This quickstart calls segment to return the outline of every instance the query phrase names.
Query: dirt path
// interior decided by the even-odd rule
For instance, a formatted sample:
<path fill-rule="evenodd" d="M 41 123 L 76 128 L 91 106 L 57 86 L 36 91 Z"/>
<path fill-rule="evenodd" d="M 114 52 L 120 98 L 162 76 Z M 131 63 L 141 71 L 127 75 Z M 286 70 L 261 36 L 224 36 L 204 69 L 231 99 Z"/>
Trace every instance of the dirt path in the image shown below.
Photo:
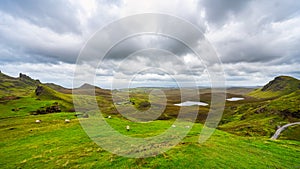
<path fill-rule="evenodd" d="M 272 135 L 271 139 L 276 140 L 282 131 L 286 129 L 286 128 L 290 126 L 299 124 L 300 126 L 300 122 L 293 122 L 295 123 L 290 123 L 283 126 L 277 129 L 277 130 L 273 136 Z"/>

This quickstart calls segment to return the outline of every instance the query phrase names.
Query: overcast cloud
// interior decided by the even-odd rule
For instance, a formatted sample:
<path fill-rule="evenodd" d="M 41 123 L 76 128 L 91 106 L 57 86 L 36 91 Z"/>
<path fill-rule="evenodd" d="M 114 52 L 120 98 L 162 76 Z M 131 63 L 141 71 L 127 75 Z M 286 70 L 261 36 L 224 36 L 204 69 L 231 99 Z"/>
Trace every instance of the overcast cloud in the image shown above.
<path fill-rule="evenodd" d="M 97 30 L 114 21 L 123 17 L 143 13 L 162 13 L 172 15 L 187 20 L 198 27 L 215 49 L 222 62 L 228 86 L 236 86 L 263 85 L 276 76 L 281 75 L 289 75 L 300 79 L 300 1 L 296 0 L 198 0 L 183 1 L 179 0 L 165 1 L 117 0 L 113 1 L 105 0 L 64 1 L 14 0 L 1 0 L 0 5 L 0 71 L 16 77 L 20 72 L 27 74 L 44 82 L 52 82 L 68 87 L 72 87 L 72 80 L 78 54 L 86 42 Z M 116 45 L 107 55 L 104 61 L 98 68 L 96 74 L 97 86 L 108 88 L 114 80 L 115 87 L 128 87 L 122 80 L 135 77 L 135 84 L 143 86 L 169 86 L 174 82 L 171 77 L 174 77 L 188 83 L 191 75 L 195 76 L 200 85 L 209 85 L 208 78 L 205 66 L 214 66 L 199 61 L 191 50 L 182 43 L 171 38 L 151 35 L 144 35 L 130 38 Z M 89 78 L 87 82 L 93 83 L 89 72 L 92 65 L 88 63 L 81 63 L 82 77 Z M 102 45 L 115 35 L 112 34 L 98 44 Z M 198 37 L 189 37 L 197 46 Z M 130 25 L 127 26 L 120 29 L 130 29 Z M 158 51 L 142 50 L 150 48 Z M 174 26 L 174 29 L 185 29 Z M 92 61 L 96 66 L 99 62 Z M 148 26 L 146 20 L 144 26 Z"/>

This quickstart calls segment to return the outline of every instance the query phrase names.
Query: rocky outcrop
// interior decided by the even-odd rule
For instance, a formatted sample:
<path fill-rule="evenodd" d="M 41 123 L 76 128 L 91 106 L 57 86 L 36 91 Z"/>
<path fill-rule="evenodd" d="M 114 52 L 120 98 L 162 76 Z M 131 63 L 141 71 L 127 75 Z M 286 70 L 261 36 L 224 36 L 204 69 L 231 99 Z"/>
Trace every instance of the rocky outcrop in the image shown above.
<path fill-rule="evenodd" d="M 41 86 L 37 86 L 37 88 L 35 90 L 35 95 L 37 96 L 41 95 L 41 94 L 43 91 L 43 87 Z"/>
<path fill-rule="evenodd" d="M 29 76 L 28 76 L 25 74 L 20 73 L 19 75 L 19 79 L 23 82 L 30 85 L 37 85 L 41 83 L 39 80 L 35 80 L 33 79 Z"/>
<path fill-rule="evenodd" d="M 54 113 L 61 112 L 61 110 L 59 104 L 56 102 L 51 105 L 52 106 L 43 107 L 39 109 L 32 113 L 34 115 L 43 114 Z"/>

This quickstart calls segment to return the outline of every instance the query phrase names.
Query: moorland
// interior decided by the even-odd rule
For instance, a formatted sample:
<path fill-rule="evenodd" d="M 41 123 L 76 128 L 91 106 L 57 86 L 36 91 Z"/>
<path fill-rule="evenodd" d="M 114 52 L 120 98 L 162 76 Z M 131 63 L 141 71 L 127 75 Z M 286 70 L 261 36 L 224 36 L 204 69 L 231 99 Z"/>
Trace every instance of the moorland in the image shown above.
<path fill-rule="evenodd" d="M 284 130 L 276 140 L 270 139 L 279 127 L 286 124 L 300 121 L 300 80 L 287 76 L 277 76 L 264 86 L 255 88 L 236 87 L 226 88 L 226 98 L 243 98 L 236 101 L 226 100 L 222 118 L 217 128 L 210 138 L 205 143 L 199 143 L 198 138 L 209 112 L 212 92 L 210 88 L 199 88 L 199 100 L 209 106 L 192 106 L 182 107 L 174 105 L 186 101 L 190 101 L 196 95 L 192 93 L 186 97 L 180 97 L 180 90 L 184 90 L 188 93 L 189 89 L 168 88 L 135 88 L 127 90 L 109 90 L 88 84 L 84 84 L 78 88 L 70 89 L 51 83 L 42 83 L 24 74 L 20 73 L 19 77 L 11 77 L 0 72 L 0 168 L 300 168 L 300 125 L 291 126 Z M 89 111 L 78 111 L 73 105 L 73 93 L 89 97 L 95 96 L 99 110 L 108 124 L 121 133 L 131 137 L 151 137 L 161 133 L 171 126 L 177 117 L 180 109 L 184 109 L 185 112 L 197 111 L 196 119 L 187 135 L 173 148 L 163 153 L 147 158 L 129 158 L 116 155 L 105 150 L 92 141 L 80 125 L 80 120 L 89 119 L 91 115 Z M 156 119 L 146 122 L 137 122 L 122 115 L 127 114 L 132 118 L 141 117 L 140 112 L 157 113 L 155 108 L 159 108 L 165 106 Z M 161 103 L 159 95 L 151 93 L 155 89 L 159 89 L 166 98 L 166 103 Z M 126 131 L 125 126 L 131 125 L 131 131 Z M 147 121 L 147 114 L 143 114 L 143 120 Z M 94 92 L 90 96 L 91 88 Z"/>

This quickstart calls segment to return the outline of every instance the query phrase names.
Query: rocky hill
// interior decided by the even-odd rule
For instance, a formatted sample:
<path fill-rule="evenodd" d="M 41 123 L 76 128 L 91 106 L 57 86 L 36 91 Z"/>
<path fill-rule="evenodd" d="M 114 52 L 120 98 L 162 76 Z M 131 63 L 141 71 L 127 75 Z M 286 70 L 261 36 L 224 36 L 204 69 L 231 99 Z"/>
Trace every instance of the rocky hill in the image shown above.
<path fill-rule="evenodd" d="M 29 94 L 41 83 L 39 80 L 35 80 L 24 74 L 20 73 L 19 75 L 20 76 L 15 78 L 4 74 L 0 71 L 0 98 L 6 97 L 17 96 L 24 96 Z"/>
<path fill-rule="evenodd" d="M 267 84 L 261 88 L 257 89 L 254 91 L 249 93 L 249 96 L 260 98 L 268 98 L 277 97 L 292 93 L 293 92 L 300 89 L 300 80 L 297 79 L 292 77 L 286 76 L 278 76 Z"/>
<path fill-rule="evenodd" d="M 259 99 L 258 100 L 250 101 L 239 105 L 227 106 L 223 115 L 223 118 L 219 127 L 221 129 L 235 134 L 247 136 L 266 136 L 270 137 L 275 131 L 278 127 L 283 125 L 289 123 L 300 121 L 300 81 L 292 77 L 284 76 L 279 76 L 261 88 L 254 90 L 247 95 L 254 97 Z M 285 138 L 291 139 L 300 140 L 300 127 L 296 125 L 296 127 L 289 129 L 289 132 L 284 132 L 283 135 L 286 134 Z"/>

